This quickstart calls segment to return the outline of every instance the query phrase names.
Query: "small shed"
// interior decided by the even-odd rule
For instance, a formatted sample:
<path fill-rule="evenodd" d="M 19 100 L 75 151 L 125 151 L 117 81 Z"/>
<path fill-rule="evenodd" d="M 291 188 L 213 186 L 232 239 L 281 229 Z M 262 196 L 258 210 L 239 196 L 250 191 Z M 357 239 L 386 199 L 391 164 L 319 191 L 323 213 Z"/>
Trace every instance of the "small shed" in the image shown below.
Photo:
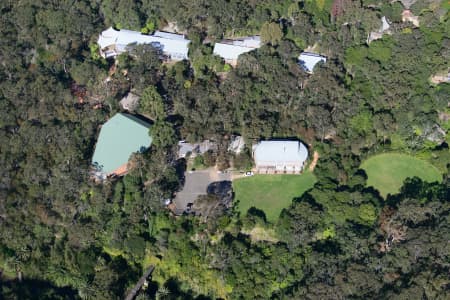
<path fill-rule="evenodd" d="M 232 136 L 230 142 L 228 149 L 228 151 L 236 154 L 240 154 L 244 148 L 245 146 L 245 141 L 243 137 L 241 136 Z"/>
<path fill-rule="evenodd" d="M 139 102 L 140 97 L 137 95 L 131 92 L 130 91 L 127 95 L 120 100 L 120 106 L 125 110 L 129 111 L 133 111 L 137 109 Z"/>
<path fill-rule="evenodd" d="M 307 72 L 311 74 L 313 73 L 313 70 L 316 65 L 320 62 L 326 63 L 327 59 L 326 57 L 318 54 L 307 52 L 302 52 L 298 58 L 300 66 Z"/>

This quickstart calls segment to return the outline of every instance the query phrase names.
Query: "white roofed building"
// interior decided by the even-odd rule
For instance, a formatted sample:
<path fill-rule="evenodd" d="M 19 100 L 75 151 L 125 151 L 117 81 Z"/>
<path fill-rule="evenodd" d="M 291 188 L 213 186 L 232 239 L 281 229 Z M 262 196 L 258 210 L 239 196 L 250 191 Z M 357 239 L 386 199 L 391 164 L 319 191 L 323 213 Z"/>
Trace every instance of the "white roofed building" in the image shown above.
<path fill-rule="evenodd" d="M 98 44 L 100 48 L 100 53 L 104 58 L 114 57 L 129 50 L 129 46 L 141 44 L 150 44 L 155 47 L 161 49 L 162 52 L 173 60 L 179 60 L 188 59 L 188 46 L 191 40 L 185 39 L 184 35 L 157 31 L 152 35 L 147 35 L 136 31 L 124 30 L 117 30 L 111 27 L 99 34 Z"/>
<path fill-rule="evenodd" d="M 302 53 L 301 53 L 298 59 L 299 59 L 299 63 L 301 67 L 303 67 L 305 71 L 311 74 L 313 73 L 313 70 L 317 63 L 321 62 L 325 63 L 327 59 L 327 58 L 318 54 L 308 52 L 304 52 Z"/>
<path fill-rule="evenodd" d="M 223 58 L 225 62 L 231 65 L 236 66 L 239 55 L 249 52 L 255 49 L 260 48 L 261 44 L 260 36 L 251 36 L 235 40 L 224 40 L 220 43 L 216 43 L 214 47 L 213 53 Z"/>
<path fill-rule="evenodd" d="M 373 41 L 382 38 L 384 34 L 388 34 L 389 35 L 393 33 L 390 30 L 390 24 L 387 19 L 386 16 L 382 16 L 381 21 L 382 25 L 381 26 L 377 31 L 373 31 L 369 33 L 367 40 L 367 44 L 369 44 Z"/>
<path fill-rule="evenodd" d="M 263 174 L 284 173 L 300 173 L 303 169 L 308 156 L 308 151 L 305 145 L 298 141 L 292 141 L 283 140 L 279 141 L 262 141 L 256 145 L 253 146 L 253 156 L 255 161 L 256 171 Z"/>

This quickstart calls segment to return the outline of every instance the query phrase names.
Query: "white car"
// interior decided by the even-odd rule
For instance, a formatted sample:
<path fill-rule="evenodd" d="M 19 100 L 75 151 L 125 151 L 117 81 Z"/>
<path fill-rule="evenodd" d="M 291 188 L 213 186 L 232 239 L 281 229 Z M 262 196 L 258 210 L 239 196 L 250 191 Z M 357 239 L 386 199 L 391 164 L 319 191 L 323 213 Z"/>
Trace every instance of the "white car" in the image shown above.
<path fill-rule="evenodd" d="M 248 172 L 245 172 L 244 176 L 252 176 L 255 174 L 251 171 L 246 171 Z"/>

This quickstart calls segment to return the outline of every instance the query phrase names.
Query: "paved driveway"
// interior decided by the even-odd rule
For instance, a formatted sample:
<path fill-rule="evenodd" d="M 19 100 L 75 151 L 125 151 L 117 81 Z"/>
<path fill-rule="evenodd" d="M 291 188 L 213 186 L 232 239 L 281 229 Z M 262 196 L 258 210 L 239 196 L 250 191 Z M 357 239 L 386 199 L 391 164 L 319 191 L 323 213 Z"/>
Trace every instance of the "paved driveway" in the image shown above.
<path fill-rule="evenodd" d="M 215 168 L 208 168 L 210 169 L 195 171 L 191 173 L 187 172 L 185 174 L 185 183 L 183 189 L 177 193 L 175 198 L 173 202 L 178 209 L 186 209 L 188 203 L 193 203 L 197 199 L 199 195 L 206 194 L 208 185 L 213 182 L 224 181 L 231 181 L 231 173 L 221 173 L 219 174 Z"/>

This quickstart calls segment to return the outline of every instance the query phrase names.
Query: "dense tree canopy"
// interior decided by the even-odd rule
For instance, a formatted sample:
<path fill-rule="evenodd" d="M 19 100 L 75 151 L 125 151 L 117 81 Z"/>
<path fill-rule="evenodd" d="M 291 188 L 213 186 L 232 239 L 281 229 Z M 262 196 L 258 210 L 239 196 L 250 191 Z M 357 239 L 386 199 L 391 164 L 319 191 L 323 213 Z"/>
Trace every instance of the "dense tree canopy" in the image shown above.
<path fill-rule="evenodd" d="M 156 265 L 150 286 L 139 294 L 140 299 L 168 296 L 177 299 L 211 298 L 236 299 L 272 298 L 341 299 L 358 298 L 445 299 L 449 285 L 449 177 L 450 83 L 433 84 L 429 78 L 450 68 L 449 8 L 445 1 L 330 0 L 278 1 L 217 0 L 213 1 L 150 0 L 68 1 L 0 1 L 0 167 L 0 299 L 122 299 L 149 265 Z M 250 144 L 260 139 L 299 138 L 321 157 L 314 171 L 318 181 L 313 189 L 293 200 L 275 223 L 267 223 L 263 212 L 251 208 L 244 216 L 218 205 L 216 196 L 204 196 L 194 208 L 208 217 L 185 215 L 174 219 L 163 206 L 166 199 L 170 199 L 183 183 L 183 166 L 175 160 L 177 140 L 199 141 L 206 138 L 218 141 L 218 152 L 206 157 L 223 169 L 228 166 L 227 144 L 232 133 L 244 136 L 248 149 L 234 158 L 236 166 L 251 167 Z M 100 125 L 120 110 L 119 100 L 130 91 L 141 96 L 137 111 L 152 120 L 153 145 L 148 151 L 132 155 L 129 174 L 97 184 L 90 176 L 91 159 Z M 403 152 L 428 161 L 444 174 L 442 183 L 426 183 L 417 178 L 407 179 L 400 193 L 383 199 L 375 188 L 366 187 L 366 174 L 358 167 L 371 154 L 389 151 Z M 99 33 L 110 26 L 147 32 L 157 29 L 177 28 L 191 39 L 189 61 L 163 63 L 161 53 L 149 45 L 136 46 L 113 61 L 100 58 L 96 41 Z M 234 69 L 212 54 L 214 43 L 220 39 L 260 34 L 265 44 L 257 50 L 241 55 Z M 299 67 L 297 57 L 307 48 L 327 56 L 327 62 L 316 67 L 312 76 Z M 390 33 L 368 44 L 368 33 L 380 28 L 382 15 L 390 22 Z M 401 2 L 414 2 L 410 11 L 419 17 L 420 27 L 401 20 L 404 7 Z"/>

